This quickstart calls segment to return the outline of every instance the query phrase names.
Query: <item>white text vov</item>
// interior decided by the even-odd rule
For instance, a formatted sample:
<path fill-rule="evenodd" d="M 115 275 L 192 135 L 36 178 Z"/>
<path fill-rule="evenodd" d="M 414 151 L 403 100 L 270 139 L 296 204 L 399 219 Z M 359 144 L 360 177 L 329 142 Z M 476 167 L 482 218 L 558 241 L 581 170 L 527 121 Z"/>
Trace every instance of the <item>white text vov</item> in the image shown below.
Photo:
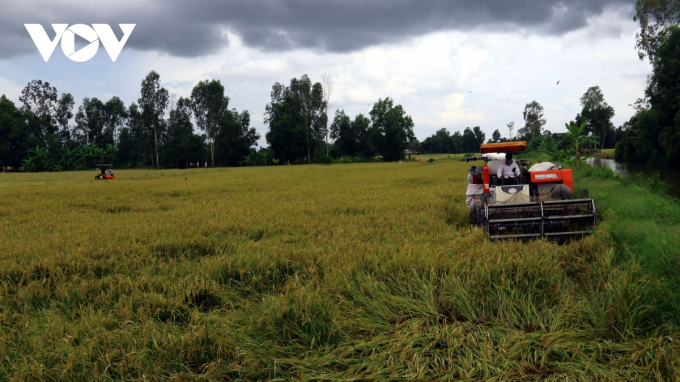
<path fill-rule="evenodd" d="M 68 24 L 51 24 L 56 34 L 53 40 L 50 39 L 41 24 L 24 24 L 45 62 L 47 62 L 56 47 L 57 43 L 61 40 L 61 44 L 62 50 L 67 57 L 73 61 L 82 62 L 89 60 L 95 55 L 99 47 L 99 41 L 101 41 L 111 60 L 115 62 L 136 24 L 118 24 L 123 32 L 123 36 L 119 42 L 110 26 L 106 24 L 92 24 L 92 27 L 84 24 L 76 24 L 69 27 Z M 75 52 L 75 34 L 90 42 L 90 44 Z"/>

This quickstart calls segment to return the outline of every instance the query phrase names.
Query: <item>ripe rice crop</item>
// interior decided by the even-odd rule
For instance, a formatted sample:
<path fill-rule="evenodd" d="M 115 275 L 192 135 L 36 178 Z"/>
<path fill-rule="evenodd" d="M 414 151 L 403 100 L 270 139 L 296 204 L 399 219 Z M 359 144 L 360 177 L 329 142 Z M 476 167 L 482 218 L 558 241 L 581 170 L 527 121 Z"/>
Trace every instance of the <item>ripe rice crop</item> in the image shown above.
<path fill-rule="evenodd" d="M 492 243 L 467 221 L 465 194 L 468 164 L 454 159 L 416 162 L 148 171 L 118 169 L 115 181 L 93 181 L 94 172 L 0 174 L 0 380 L 423 380 L 680 381 L 680 340 L 667 322 L 663 301 L 666 292 L 658 281 L 631 262 L 615 263 L 612 240 L 601 226 L 594 236 L 564 246 L 542 241 Z"/>

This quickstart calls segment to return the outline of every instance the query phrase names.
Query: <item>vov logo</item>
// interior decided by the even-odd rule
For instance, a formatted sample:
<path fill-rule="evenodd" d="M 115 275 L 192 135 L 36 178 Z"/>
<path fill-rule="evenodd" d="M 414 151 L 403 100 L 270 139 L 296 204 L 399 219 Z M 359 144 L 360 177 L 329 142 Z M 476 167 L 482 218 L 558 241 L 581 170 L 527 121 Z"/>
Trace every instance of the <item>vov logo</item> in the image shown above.
<path fill-rule="evenodd" d="M 61 39 L 61 46 L 62 50 L 67 57 L 73 61 L 80 62 L 84 62 L 94 57 L 98 50 L 100 40 L 113 62 L 115 62 L 136 24 L 118 24 L 124 33 L 122 38 L 119 42 L 110 26 L 106 24 L 92 24 L 92 27 L 84 24 L 76 24 L 69 27 L 68 24 L 51 24 L 56 34 L 54 39 L 51 41 L 41 24 L 24 24 L 34 42 L 43 58 L 47 63 L 57 44 Z M 76 52 L 75 49 L 75 35 L 79 36 L 91 43 Z"/>

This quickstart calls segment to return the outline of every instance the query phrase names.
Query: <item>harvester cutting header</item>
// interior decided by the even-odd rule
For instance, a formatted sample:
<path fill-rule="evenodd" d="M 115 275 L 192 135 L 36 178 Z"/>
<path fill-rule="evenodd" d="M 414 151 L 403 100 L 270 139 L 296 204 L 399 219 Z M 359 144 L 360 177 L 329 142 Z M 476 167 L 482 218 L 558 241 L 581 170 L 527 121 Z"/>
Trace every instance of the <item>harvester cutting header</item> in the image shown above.
<path fill-rule="evenodd" d="M 564 169 L 549 162 L 543 162 L 536 164 L 527 170 L 528 160 L 515 161 L 513 154 L 526 150 L 526 141 L 482 144 L 480 148 L 482 154 L 482 158 L 468 158 L 468 160 L 484 159 L 485 166 L 472 166 L 468 177 L 467 204 L 470 209 L 470 217 L 476 220 L 478 226 L 483 227 L 491 239 L 532 238 L 544 237 L 554 239 L 564 239 L 582 237 L 589 234 L 597 223 L 597 215 L 593 199 L 573 199 L 573 178 L 571 169 Z M 587 191 L 582 189 L 581 196 L 587 195 Z"/>

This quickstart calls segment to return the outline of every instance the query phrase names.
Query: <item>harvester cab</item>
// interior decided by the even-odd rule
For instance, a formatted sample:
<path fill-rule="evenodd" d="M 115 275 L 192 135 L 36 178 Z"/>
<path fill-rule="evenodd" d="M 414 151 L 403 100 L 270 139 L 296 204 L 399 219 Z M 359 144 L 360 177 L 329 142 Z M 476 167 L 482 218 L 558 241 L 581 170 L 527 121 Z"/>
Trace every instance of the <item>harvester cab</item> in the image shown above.
<path fill-rule="evenodd" d="M 111 180 L 116 178 L 114 177 L 112 169 L 113 165 L 111 164 L 98 164 L 96 165 L 97 171 L 97 175 L 95 176 L 95 180 Z"/>
<path fill-rule="evenodd" d="M 471 168 L 468 178 L 467 203 L 470 210 L 470 217 L 476 220 L 478 226 L 482 227 L 491 239 L 518 239 L 543 237 L 560 240 L 583 237 L 590 234 L 597 223 L 597 215 L 593 199 L 573 199 L 573 182 L 572 171 L 548 162 L 541 162 L 528 169 L 529 160 L 519 160 L 519 173 L 515 176 L 498 178 L 499 167 L 505 164 L 507 153 L 518 153 L 526 150 L 526 141 L 488 144 L 482 144 L 480 148 L 485 165 Z"/>

